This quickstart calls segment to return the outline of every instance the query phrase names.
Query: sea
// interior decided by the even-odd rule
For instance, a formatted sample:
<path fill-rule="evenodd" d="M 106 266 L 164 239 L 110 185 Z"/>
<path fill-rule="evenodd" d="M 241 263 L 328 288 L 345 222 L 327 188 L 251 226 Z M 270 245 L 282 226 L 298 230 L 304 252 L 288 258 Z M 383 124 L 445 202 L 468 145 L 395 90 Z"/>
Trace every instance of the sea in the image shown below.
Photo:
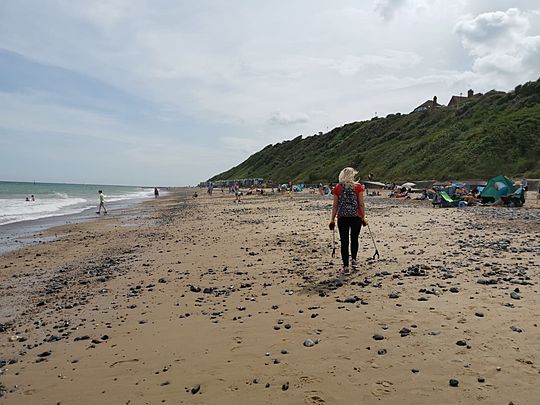
<path fill-rule="evenodd" d="M 105 205 L 122 201 L 139 200 L 153 196 L 153 188 L 129 186 L 81 184 L 45 183 L 0 181 L 0 233 L 3 225 L 52 217 L 81 213 L 92 208 L 96 210 L 99 202 L 98 190 L 102 190 L 106 199 Z"/>

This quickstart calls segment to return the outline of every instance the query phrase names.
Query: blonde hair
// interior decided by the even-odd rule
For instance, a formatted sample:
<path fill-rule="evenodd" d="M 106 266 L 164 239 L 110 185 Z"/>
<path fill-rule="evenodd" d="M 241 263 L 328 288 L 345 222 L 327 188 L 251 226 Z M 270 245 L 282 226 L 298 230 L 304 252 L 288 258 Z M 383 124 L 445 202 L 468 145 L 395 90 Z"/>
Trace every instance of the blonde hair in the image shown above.
<path fill-rule="evenodd" d="M 338 179 L 339 177 L 339 182 L 344 184 L 348 186 L 352 186 L 356 183 L 355 181 L 356 175 L 359 173 L 354 168 L 350 167 L 345 167 L 340 173 Z"/>

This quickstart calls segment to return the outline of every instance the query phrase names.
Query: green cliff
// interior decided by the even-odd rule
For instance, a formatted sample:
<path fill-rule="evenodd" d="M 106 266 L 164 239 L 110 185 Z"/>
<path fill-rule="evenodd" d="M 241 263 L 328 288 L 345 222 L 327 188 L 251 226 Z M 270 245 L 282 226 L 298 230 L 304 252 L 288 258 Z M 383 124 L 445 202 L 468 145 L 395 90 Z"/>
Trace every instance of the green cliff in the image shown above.
<path fill-rule="evenodd" d="M 350 123 L 326 133 L 304 138 L 300 137 L 265 147 L 237 166 L 210 179 L 215 180 L 250 178 L 262 178 L 275 182 L 302 181 L 308 183 L 336 181 L 337 175 L 344 166 L 352 166 L 358 169 L 364 180 L 369 172 L 375 173 L 377 180 L 386 181 L 409 179 L 449 179 L 488 178 L 498 174 L 517 177 L 540 178 L 540 80 L 515 87 L 514 91 L 508 93 L 492 91 L 480 96 L 476 96 L 456 107 L 438 108 L 430 111 L 405 114 L 391 114 L 384 118 L 374 118 L 368 121 Z"/>

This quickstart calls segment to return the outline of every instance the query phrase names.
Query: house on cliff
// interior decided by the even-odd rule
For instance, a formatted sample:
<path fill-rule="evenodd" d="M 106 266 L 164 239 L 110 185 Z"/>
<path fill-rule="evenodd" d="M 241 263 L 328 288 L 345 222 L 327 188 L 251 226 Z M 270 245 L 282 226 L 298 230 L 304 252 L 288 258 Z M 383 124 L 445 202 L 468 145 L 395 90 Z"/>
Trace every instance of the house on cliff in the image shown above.
<path fill-rule="evenodd" d="M 452 96 L 448 104 L 448 107 L 453 107 L 457 108 L 458 106 L 462 104 L 478 97 L 482 96 L 482 93 L 474 94 L 474 91 L 471 89 L 469 89 L 466 97 L 461 95 L 457 96 Z M 413 112 L 430 111 L 439 108 L 446 107 L 437 102 L 437 98 L 435 95 L 432 100 L 428 100 L 414 109 Z"/>
<path fill-rule="evenodd" d="M 437 96 L 434 96 L 432 100 L 428 100 L 423 103 L 414 109 L 413 112 L 429 111 L 438 108 L 444 107 L 444 106 L 438 103 L 437 100 Z"/>
<path fill-rule="evenodd" d="M 448 107 L 457 107 L 462 104 L 473 99 L 482 95 L 481 93 L 476 94 L 475 95 L 473 90 L 469 89 L 467 93 L 467 97 L 463 96 L 460 93 L 460 96 L 452 96 L 448 104 Z"/>

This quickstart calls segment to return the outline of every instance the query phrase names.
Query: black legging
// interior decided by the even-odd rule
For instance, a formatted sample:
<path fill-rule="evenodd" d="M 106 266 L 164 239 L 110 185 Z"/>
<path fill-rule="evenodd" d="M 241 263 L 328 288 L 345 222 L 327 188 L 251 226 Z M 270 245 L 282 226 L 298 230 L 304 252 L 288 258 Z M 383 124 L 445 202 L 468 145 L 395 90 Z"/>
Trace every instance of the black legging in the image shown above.
<path fill-rule="evenodd" d="M 339 217 L 337 223 L 341 241 L 341 254 L 343 262 L 343 265 L 348 267 L 349 263 L 349 229 L 351 236 L 351 256 L 353 260 L 356 260 L 357 255 L 359 246 L 358 240 L 362 224 L 360 217 Z"/>

